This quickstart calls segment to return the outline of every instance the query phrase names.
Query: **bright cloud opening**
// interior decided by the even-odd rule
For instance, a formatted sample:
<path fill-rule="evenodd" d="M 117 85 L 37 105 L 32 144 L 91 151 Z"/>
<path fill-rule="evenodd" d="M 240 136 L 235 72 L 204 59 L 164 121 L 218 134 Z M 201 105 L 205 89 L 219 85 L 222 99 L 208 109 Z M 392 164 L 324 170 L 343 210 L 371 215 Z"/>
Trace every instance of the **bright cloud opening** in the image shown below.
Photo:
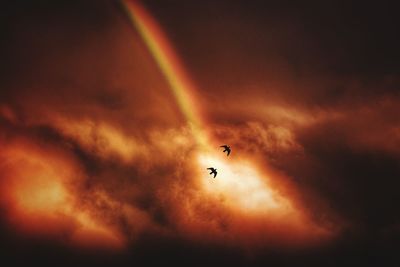
<path fill-rule="evenodd" d="M 234 161 L 206 154 L 199 154 L 197 158 L 200 167 L 205 170 L 204 173 L 205 178 L 201 179 L 204 190 L 210 194 L 222 196 L 230 206 L 237 208 L 244 212 L 255 213 L 268 213 L 288 210 L 292 209 L 291 203 L 276 192 L 268 184 L 268 177 L 263 176 L 251 163 L 244 161 Z M 208 173 L 206 173 L 208 167 L 213 167 L 217 169 L 218 174 L 215 179 L 211 176 L 206 180 Z"/>

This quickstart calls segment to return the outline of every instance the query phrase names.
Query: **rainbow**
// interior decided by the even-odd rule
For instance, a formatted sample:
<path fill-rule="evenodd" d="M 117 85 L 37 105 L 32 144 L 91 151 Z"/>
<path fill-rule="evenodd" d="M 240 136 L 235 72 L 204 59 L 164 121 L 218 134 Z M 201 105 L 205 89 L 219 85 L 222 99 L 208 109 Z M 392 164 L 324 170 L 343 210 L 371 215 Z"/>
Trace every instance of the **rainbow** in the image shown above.
<path fill-rule="evenodd" d="M 194 86 L 183 69 L 181 63 L 167 38 L 159 26 L 142 4 L 136 0 L 126 0 L 121 2 L 128 16 L 133 27 L 137 30 L 167 81 L 177 102 L 179 109 L 185 117 L 190 127 L 198 145 L 206 148 L 208 143 L 208 139 L 200 112 L 193 99 L 193 96 L 196 91 Z"/>

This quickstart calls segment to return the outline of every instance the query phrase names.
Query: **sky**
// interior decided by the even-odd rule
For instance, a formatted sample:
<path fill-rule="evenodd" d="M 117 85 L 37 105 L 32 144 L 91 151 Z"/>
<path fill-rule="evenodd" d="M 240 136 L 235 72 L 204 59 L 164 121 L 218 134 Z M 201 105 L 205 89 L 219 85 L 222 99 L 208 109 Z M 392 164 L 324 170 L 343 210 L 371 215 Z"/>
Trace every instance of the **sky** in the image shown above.
<path fill-rule="evenodd" d="M 400 259 L 397 252 L 400 241 L 399 179 L 400 175 L 400 59 L 398 31 L 399 20 L 394 2 L 387 1 L 371 4 L 359 1 L 307 1 L 300 3 L 285 1 L 186 1 L 182 0 L 66 1 L 18 1 L 1 3 L 0 30 L 3 36 L 0 45 L 0 223 L 1 258 L 12 265 L 38 264 L 44 266 L 140 266 L 170 264 L 181 266 L 214 266 L 227 264 L 234 266 L 398 266 Z M 224 143 L 233 149 L 229 157 L 221 151 Z M 209 175 L 208 166 L 219 170 L 216 179 Z"/>

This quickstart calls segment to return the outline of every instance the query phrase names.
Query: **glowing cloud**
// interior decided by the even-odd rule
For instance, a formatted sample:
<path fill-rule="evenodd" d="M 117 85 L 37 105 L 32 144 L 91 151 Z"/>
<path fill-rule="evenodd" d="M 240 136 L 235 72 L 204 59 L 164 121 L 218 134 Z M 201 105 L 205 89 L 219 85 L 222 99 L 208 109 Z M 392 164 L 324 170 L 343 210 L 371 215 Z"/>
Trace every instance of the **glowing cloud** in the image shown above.
<path fill-rule="evenodd" d="M 148 155 L 148 152 L 145 146 L 136 141 L 133 137 L 125 134 L 120 130 L 106 122 L 102 121 L 96 121 L 88 119 L 75 120 L 56 117 L 53 122 L 55 127 L 64 135 L 75 140 L 87 150 L 100 157 L 105 159 L 114 157 L 119 159 L 126 163 L 130 163 L 138 157 L 143 157 Z"/>
<path fill-rule="evenodd" d="M 202 169 L 206 169 L 209 166 L 213 166 L 219 171 L 216 179 L 202 179 L 202 184 L 206 191 L 211 194 L 219 194 L 226 198 L 226 202 L 234 207 L 238 208 L 243 212 L 248 213 L 267 214 L 279 210 L 286 210 L 292 208 L 287 200 L 281 197 L 278 193 L 273 191 L 268 185 L 265 178 L 248 162 L 233 163 L 229 160 L 218 158 L 212 155 L 200 154 L 198 156 L 198 162 Z"/>
<path fill-rule="evenodd" d="M 9 204 L 14 208 L 9 211 L 14 224 L 27 233 L 39 233 L 55 237 L 64 232 L 68 234 L 63 241 L 89 247 L 121 248 L 124 242 L 122 237 L 115 230 L 91 216 L 91 210 L 80 207 L 76 198 L 70 191 L 70 187 L 79 177 L 80 173 L 67 158 L 53 152 L 43 150 L 26 143 L 22 145 L 4 146 L 1 157 L 5 159 L 1 169 L 3 173 L 2 188 L 3 201 Z"/>

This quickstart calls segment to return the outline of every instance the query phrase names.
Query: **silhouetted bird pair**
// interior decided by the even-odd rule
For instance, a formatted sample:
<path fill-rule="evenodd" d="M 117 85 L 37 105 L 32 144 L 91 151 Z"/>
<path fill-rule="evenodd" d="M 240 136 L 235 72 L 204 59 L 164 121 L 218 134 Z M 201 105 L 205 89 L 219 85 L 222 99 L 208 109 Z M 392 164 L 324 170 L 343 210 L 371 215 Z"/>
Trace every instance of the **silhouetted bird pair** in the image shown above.
<path fill-rule="evenodd" d="M 227 152 L 227 155 L 228 157 L 231 151 L 230 147 L 227 145 L 221 145 L 223 146 L 219 146 L 224 148 L 223 152 Z M 209 172 L 210 175 L 214 174 L 214 178 L 216 177 L 217 173 L 217 169 L 216 169 L 212 167 L 206 169 L 211 170 L 210 174 Z"/>

